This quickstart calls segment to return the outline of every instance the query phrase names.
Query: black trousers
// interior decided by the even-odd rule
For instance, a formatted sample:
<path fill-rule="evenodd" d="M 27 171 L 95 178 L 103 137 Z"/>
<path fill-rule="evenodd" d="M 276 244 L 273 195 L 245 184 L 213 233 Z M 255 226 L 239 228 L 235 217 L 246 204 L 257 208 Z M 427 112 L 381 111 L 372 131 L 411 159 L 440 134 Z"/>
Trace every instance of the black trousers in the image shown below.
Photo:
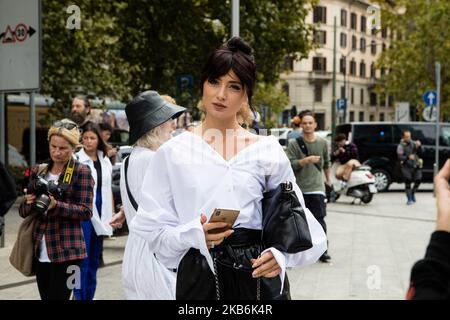
<path fill-rule="evenodd" d="M 34 262 L 35 263 L 36 279 L 40 295 L 42 300 L 69 300 L 72 291 L 67 282 L 68 278 L 74 275 L 73 271 L 71 272 L 68 268 L 71 266 L 80 266 L 82 260 L 75 260 L 58 263 L 47 263 L 39 262 L 36 258 Z M 80 272 L 77 273 L 81 276 Z"/>
<path fill-rule="evenodd" d="M 313 215 L 320 224 L 322 227 L 325 233 L 327 232 L 327 227 L 325 221 L 326 213 L 326 209 L 325 196 L 324 196 L 320 194 L 303 194 L 303 195 L 305 202 L 306 207 L 310 210 Z"/>
<path fill-rule="evenodd" d="M 412 189 L 412 193 L 415 193 L 418 189 L 420 185 L 422 178 L 422 170 L 419 168 L 414 168 L 406 166 L 402 166 L 401 170 L 405 184 L 405 190 L 407 194 L 410 192 L 411 188 L 411 183 L 415 182 L 414 183 L 414 185 Z"/>
<path fill-rule="evenodd" d="M 241 228 L 237 228 L 233 234 L 220 245 L 211 250 L 215 262 L 217 273 L 217 283 L 215 277 L 208 265 L 205 257 L 196 249 L 191 249 L 183 258 L 179 266 L 177 274 L 176 295 L 177 300 L 226 300 L 256 300 L 258 296 L 262 300 L 290 300 L 289 282 L 286 274 L 284 284 L 283 291 L 280 295 L 281 284 L 280 277 L 268 278 L 259 278 L 259 281 L 251 275 L 253 271 L 250 260 L 258 257 L 263 250 L 261 243 L 261 231 Z"/>

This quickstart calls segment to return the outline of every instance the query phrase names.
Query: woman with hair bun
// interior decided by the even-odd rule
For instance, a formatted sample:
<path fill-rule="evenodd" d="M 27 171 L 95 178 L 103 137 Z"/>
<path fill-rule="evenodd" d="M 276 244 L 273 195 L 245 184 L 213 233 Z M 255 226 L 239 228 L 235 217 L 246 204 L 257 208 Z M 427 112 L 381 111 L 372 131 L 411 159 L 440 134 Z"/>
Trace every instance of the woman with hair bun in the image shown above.
<path fill-rule="evenodd" d="M 148 241 L 156 258 L 168 268 L 177 268 L 176 299 L 290 299 L 289 283 L 285 273 L 285 268 L 315 263 L 326 249 L 326 237 L 320 225 L 305 207 L 301 192 L 295 183 L 295 178 L 288 159 L 275 137 L 258 136 L 241 127 L 247 121 L 251 121 L 251 107 L 256 78 L 256 68 L 251 47 L 238 37 L 234 37 L 209 55 L 201 76 L 202 90 L 202 110 L 205 114 L 203 122 L 191 132 L 186 131 L 170 140 L 158 149 L 143 179 L 142 197 L 137 214 L 130 226 L 130 232 L 137 234 Z M 296 254 L 289 254 L 273 248 L 265 248 L 261 242 L 262 216 L 261 202 L 264 192 L 273 189 L 284 181 L 291 181 L 302 206 L 305 210 L 313 244 L 312 248 Z M 231 209 L 240 211 L 232 229 L 221 230 L 228 224 L 221 222 L 208 222 L 215 209 Z"/>

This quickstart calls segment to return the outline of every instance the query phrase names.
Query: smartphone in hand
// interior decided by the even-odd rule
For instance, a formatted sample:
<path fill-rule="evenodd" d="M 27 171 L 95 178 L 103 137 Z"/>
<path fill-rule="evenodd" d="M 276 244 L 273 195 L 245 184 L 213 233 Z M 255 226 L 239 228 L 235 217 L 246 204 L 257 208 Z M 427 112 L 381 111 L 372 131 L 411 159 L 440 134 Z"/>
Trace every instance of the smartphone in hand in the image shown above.
<path fill-rule="evenodd" d="M 239 210 L 225 209 L 216 208 L 213 213 L 208 222 L 210 223 L 213 222 L 226 222 L 227 224 L 228 225 L 222 228 L 218 228 L 209 230 L 209 233 L 212 234 L 220 233 L 225 231 L 231 229 L 237 218 L 240 212 Z"/>

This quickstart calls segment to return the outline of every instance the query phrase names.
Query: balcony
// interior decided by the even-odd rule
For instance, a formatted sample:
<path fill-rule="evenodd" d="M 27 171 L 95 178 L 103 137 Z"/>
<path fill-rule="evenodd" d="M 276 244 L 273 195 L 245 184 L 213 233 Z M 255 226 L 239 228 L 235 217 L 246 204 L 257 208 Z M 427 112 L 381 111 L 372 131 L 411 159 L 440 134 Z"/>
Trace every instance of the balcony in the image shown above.
<path fill-rule="evenodd" d="M 332 72 L 328 72 L 324 70 L 315 70 L 309 72 L 309 76 L 308 78 L 310 83 L 326 83 L 332 80 Z"/>
<path fill-rule="evenodd" d="M 368 81 L 368 86 L 367 86 L 369 90 L 370 90 L 374 89 L 377 84 L 380 83 L 377 81 L 379 80 L 373 77 L 370 77 Z"/>

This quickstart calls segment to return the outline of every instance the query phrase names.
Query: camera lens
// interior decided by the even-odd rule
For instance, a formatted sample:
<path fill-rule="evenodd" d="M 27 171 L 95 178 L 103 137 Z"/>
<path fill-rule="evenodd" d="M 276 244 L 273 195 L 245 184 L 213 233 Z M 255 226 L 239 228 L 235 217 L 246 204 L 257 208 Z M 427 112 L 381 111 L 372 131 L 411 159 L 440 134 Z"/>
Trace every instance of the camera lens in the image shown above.
<path fill-rule="evenodd" d="M 47 195 L 43 194 L 36 198 L 33 207 L 35 211 L 41 214 L 44 214 L 48 208 L 50 204 L 50 199 Z"/>

